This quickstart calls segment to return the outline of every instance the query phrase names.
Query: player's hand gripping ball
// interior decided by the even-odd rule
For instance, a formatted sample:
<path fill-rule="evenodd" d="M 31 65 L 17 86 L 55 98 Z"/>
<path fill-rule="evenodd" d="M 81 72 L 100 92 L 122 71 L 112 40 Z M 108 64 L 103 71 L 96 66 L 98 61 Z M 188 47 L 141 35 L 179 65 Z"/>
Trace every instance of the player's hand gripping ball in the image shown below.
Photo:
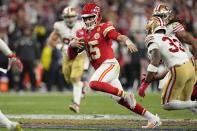
<path fill-rule="evenodd" d="M 85 50 L 86 46 L 86 44 L 83 38 L 79 38 L 78 41 L 78 46 L 73 49 L 78 53 L 80 53 Z"/>

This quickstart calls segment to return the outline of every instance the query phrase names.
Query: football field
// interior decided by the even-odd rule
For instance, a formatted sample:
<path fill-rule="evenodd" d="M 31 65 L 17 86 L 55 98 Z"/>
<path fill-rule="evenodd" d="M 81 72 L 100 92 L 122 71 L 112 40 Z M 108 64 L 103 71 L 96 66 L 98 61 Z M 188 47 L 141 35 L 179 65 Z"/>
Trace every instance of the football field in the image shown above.
<path fill-rule="evenodd" d="M 72 98 L 72 93 L 68 92 L 62 93 L 26 93 L 22 94 L 20 93 L 16 93 L 0 94 L 0 108 L 4 114 L 6 114 L 9 118 L 13 120 L 20 121 L 25 131 L 47 131 L 80 130 L 126 130 L 124 131 L 130 130 L 134 131 L 141 130 L 141 126 L 146 125 L 147 121 L 142 117 L 135 114 L 123 108 L 114 102 L 109 96 L 101 94 L 95 93 L 94 94 L 90 93 L 82 100 L 81 105 L 80 113 L 76 114 L 70 111 L 68 107 L 71 102 Z M 166 111 L 161 108 L 160 101 L 160 93 L 153 93 L 146 96 L 143 100 L 136 95 L 138 102 L 142 104 L 145 108 L 154 113 L 159 115 L 162 120 L 162 126 L 154 130 L 164 130 L 162 131 L 171 130 L 197 130 L 197 115 L 188 110 L 176 111 Z M 0 131 L 4 131 L 6 129 L 0 125 Z"/>

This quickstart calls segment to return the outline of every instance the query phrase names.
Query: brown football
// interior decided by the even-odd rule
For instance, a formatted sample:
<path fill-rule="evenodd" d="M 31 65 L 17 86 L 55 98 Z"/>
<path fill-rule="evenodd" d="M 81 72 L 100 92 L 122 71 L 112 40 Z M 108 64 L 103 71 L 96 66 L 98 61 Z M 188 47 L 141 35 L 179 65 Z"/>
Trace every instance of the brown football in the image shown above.
<path fill-rule="evenodd" d="M 80 53 L 85 50 L 86 46 L 86 44 L 84 40 L 85 39 L 81 39 L 79 44 L 80 44 L 84 47 L 80 48 L 77 47 L 73 49 L 78 53 Z"/>

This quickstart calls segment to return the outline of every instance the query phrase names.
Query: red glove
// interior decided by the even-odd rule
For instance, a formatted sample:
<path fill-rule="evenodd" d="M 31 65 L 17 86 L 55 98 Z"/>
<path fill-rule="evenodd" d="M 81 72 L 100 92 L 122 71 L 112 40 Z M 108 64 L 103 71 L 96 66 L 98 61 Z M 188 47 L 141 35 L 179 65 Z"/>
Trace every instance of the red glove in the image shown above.
<path fill-rule="evenodd" d="M 8 56 L 9 62 L 8 67 L 8 71 L 12 66 L 16 66 L 17 70 L 21 72 L 23 69 L 23 65 L 20 60 L 21 59 L 17 58 L 15 54 L 11 54 L 9 55 Z"/>
<path fill-rule="evenodd" d="M 148 88 L 149 84 L 149 83 L 145 81 L 145 77 L 142 81 L 142 82 L 138 90 L 138 94 L 139 96 L 144 97 L 145 95 L 145 90 Z"/>

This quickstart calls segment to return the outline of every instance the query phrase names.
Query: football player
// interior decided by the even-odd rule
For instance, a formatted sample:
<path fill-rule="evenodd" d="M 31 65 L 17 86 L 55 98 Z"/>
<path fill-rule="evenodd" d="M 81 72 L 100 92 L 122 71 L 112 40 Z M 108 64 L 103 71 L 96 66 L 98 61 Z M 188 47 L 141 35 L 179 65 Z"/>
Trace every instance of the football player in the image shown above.
<path fill-rule="evenodd" d="M 84 26 L 82 22 L 83 21 L 78 20 L 78 15 L 74 8 L 70 7 L 66 7 L 63 11 L 62 15 L 63 19 L 62 21 L 55 22 L 54 25 L 54 29 L 50 36 L 48 40 L 48 44 L 55 48 L 58 43 L 58 40 L 60 40 L 62 44 L 63 56 L 62 70 L 65 80 L 73 85 L 73 104 L 70 105 L 69 108 L 70 109 L 75 112 L 78 113 L 80 108 L 80 104 L 82 92 L 83 82 L 82 84 L 81 78 L 84 70 L 84 66 L 86 54 L 83 52 L 74 59 L 69 59 L 66 52 L 68 45 L 68 44 L 76 35 L 76 31 Z"/>
<path fill-rule="evenodd" d="M 16 56 L 16 55 L 12 53 L 12 52 L 7 45 L 1 38 L 0 41 L 0 51 L 2 51 L 4 55 L 6 55 L 7 56 L 9 60 L 9 64 L 8 67 L 15 66 L 18 71 L 22 71 L 23 67 L 23 66 L 21 62 Z M 18 122 L 10 121 L 1 111 L 0 109 L 0 123 L 6 126 L 7 129 L 11 131 L 22 131 L 21 125 Z"/>
<path fill-rule="evenodd" d="M 191 63 L 190 58 L 183 47 L 182 43 L 180 42 L 176 36 L 170 34 L 166 36 L 166 28 L 165 24 L 160 17 L 151 17 L 146 27 L 149 35 L 147 36 L 145 40 L 145 44 L 148 49 L 148 53 L 151 59 L 151 61 L 147 68 L 148 73 L 145 79 L 141 84 L 140 88 L 139 89 L 139 95 L 141 96 L 145 96 L 145 90 L 148 86 L 151 81 L 155 80 L 160 79 L 160 74 L 157 74 L 159 64 L 162 59 L 167 66 L 170 71 L 170 75 L 168 80 L 165 83 L 163 88 L 162 97 L 162 104 L 164 109 L 169 110 L 174 110 L 187 109 L 196 108 L 197 106 L 197 102 L 195 101 L 191 101 L 191 96 L 195 82 L 195 69 L 192 62 Z"/>
<path fill-rule="evenodd" d="M 83 20 L 85 24 L 85 28 L 79 31 L 80 34 L 84 34 L 82 38 L 83 38 L 86 44 L 86 51 L 90 60 L 91 65 L 94 67 L 95 71 L 92 75 L 89 83 L 89 87 L 94 90 L 104 92 L 112 95 L 112 97 L 117 103 L 138 114 L 148 119 L 148 124 L 142 128 L 155 128 L 161 124 L 160 118 L 156 115 L 154 115 L 145 109 L 138 103 L 136 102 L 135 97 L 133 93 L 126 93 L 123 89 L 118 77 L 119 77 L 120 67 L 118 62 L 114 56 L 114 53 L 112 47 L 112 40 L 115 40 L 121 43 L 126 45 L 131 52 L 137 52 L 138 50 L 136 46 L 133 43 L 127 36 L 123 35 L 116 31 L 115 27 L 111 24 L 107 22 L 105 23 L 100 23 L 102 18 L 101 13 L 101 8 L 94 3 L 87 3 L 83 8 L 81 14 Z M 73 51 L 72 47 L 77 47 L 81 48 L 79 43 L 74 38 L 70 43 L 68 48 L 69 52 L 75 53 L 75 56 L 77 53 Z"/>
<path fill-rule="evenodd" d="M 160 17 L 165 23 L 167 27 L 166 32 L 166 34 L 173 34 L 182 42 L 185 49 L 185 50 L 190 58 L 196 70 L 196 79 L 197 77 L 197 41 L 190 33 L 185 30 L 183 25 L 181 23 L 179 19 L 174 17 L 174 15 L 168 5 L 164 3 L 160 3 L 154 8 L 152 16 L 153 15 L 154 16 Z M 194 91 L 193 89 L 192 97 L 190 98 L 194 99 L 192 100 L 197 99 L 197 86 L 195 86 L 194 87 Z M 189 46 L 192 48 L 193 55 L 191 52 Z M 197 85 L 197 83 L 195 84 Z"/>

